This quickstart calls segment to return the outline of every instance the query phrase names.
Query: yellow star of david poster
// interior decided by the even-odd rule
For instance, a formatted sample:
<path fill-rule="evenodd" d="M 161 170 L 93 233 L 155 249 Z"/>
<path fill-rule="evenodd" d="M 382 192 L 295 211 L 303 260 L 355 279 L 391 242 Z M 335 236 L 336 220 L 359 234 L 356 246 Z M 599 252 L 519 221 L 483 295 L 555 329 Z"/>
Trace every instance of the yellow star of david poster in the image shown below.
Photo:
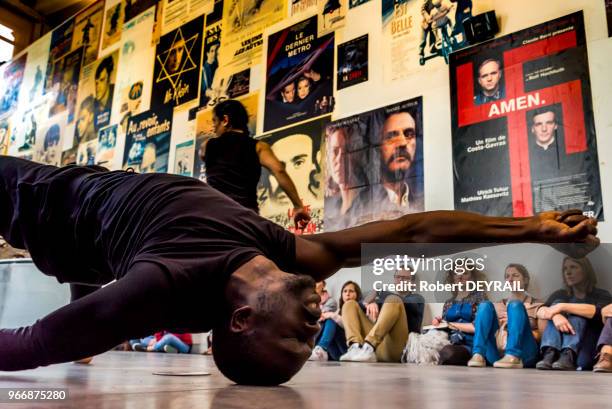
<path fill-rule="evenodd" d="M 163 110 L 181 105 L 198 97 L 202 48 L 202 42 L 204 23 L 204 18 L 201 16 L 161 37 L 156 49 L 156 58 L 154 72 L 155 81 L 152 92 L 151 106 L 152 110 Z"/>

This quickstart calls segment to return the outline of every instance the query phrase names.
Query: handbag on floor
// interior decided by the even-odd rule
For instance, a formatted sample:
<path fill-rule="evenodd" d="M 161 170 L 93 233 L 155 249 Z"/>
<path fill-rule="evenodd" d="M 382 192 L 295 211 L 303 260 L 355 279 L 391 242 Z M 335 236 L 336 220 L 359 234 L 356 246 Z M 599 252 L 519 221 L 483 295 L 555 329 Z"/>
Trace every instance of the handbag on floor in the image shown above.
<path fill-rule="evenodd" d="M 450 344 L 448 334 L 446 331 L 436 330 L 430 330 L 424 334 L 414 333 L 409 333 L 408 341 L 403 351 L 401 361 L 403 363 L 410 363 L 436 365 L 438 363 L 440 350 L 445 346 Z"/>

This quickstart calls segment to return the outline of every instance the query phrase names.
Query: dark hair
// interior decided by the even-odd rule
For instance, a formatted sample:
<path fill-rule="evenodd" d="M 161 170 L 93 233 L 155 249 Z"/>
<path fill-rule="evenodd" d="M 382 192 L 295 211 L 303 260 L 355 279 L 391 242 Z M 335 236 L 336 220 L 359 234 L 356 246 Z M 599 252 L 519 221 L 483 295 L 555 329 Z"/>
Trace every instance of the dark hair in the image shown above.
<path fill-rule="evenodd" d="M 536 109 L 531 112 L 530 113 L 530 121 L 533 125 L 535 116 L 541 115 L 550 112 L 554 114 L 555 123 L 557 120 L 557 113 L 555 109 L 551 106 L 546 106 L 548 107 L 541 107 Z"/>
<path fill-rule="evenodd" d="M 99 78 L 103 70 L 107 70 L 107 74 L 110 78 L 110 75 L 114 69 L 114 62 L 112 57 L 110 56 L 107 57 L 101 61 L 96 70 L 95 75 L 95 79 Z"/>
<path fill-rule="evenodd" d="M 528 289 L 530 281 L 530 275 L 527 269 L 524 265 L 515 263 L 511 263 L 506 266 L 505 270 L 512 268 L 516 269 L 522 276 L 524 281 L 523 287 L 526 291 Z"/>
<path fill-rule="evenodd" d="M 81 102 L 80 106 L 80 110 L 87 109 L 90 113 L 94 114 L 94 99 L 92 95 L 88 96 Z"/>
<path fill-rule="evenodd" d="M 59 143 L 60 137 L 60 129 L 59 125 L 55 124 L 54 123 L 47 131 L 45 135 L 44 144 L 44 149 L 46 150 L 50 147 L 48 146 L 56 145 Z"/>
<path fill-rule="evenodd" d="M 248 124 L 248 114 L 243 104 L 236 100 L 230 99 L 221 102 L 213 108 L 214 115 L 221 120 L 226 116 L 228 117 L 229 125 L 233 128 L 249 133 Z"/>
<path fill-rule="evenodd" d="M 567 261 L 571 261 L 577 263 L 581 267 L 584 274 L 585 274 L 586 290 L 586 294 L 591 293 L 596 286 L 597 282 L 597 277 L 593 267 L 588 258 L 579 258 L 565 257 L 562 263 L 562 268 L 561 270 L 563 281 L 566 287 L 568 294 L 573 295 L 573 288 L 567 285 L 563 268 Z"/>
<path fill-rule="evenodd" d="M 486 64 L 490 62 L 495 62 L 500 70 L 502 69 L 502 65 L 500 60 L 496 58 L 487 58 L 479 64 L 478 63 L 477 72 L 478 76 L 480 76 L 480 69 Z"/>
<path fill-rule="evenodd" d="M 360 287 L 356 282 L 352 281 L 348 280 L 350 281 L 345 282 L 341 288 L 340 294 L 339 309 L 340 313 L 342 312 L 343 304 L 344 306 L 344 301 L 342 297 L 342 295 L 344 288 L 348 285 L 353 285 L 357 294 L 357 302 L 361 301 L 363 297 L 361 288 Z"/>

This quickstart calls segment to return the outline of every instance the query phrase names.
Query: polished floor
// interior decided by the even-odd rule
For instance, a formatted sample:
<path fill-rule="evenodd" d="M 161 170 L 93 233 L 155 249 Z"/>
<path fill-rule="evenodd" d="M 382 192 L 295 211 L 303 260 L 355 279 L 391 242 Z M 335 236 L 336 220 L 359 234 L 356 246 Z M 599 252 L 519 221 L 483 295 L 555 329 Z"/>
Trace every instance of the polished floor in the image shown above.
<path fill-rule="evenodd" d="M 0 372 L 0 389 L 5 396 L 7 388 L 68 388 L 68 399 L 54 404 L 50 402 L 0 403 L 0 408 L 48 408 L 52 407 L 109 409 L 122 408 L 136 409 L 153 408 L 212 408 L 216 409 L 237 408 L 311 409 L 328 408 L 405 408 L 434 409 L 491 408 L 500 409 L 521 407 L 563 409 L 612 408 L 612 374 L 542 372 L 531 370 L 472 369 L 453 367 L 434 367 L 393 364 L 325 363 L 308 363 L 292 381 L 281 387 L 268 388 L 235 386 L 220 375 L 210 357 L 195 355 L 176 355 L 128 352 L 110 352 L 95 358 L 91 365 L 64 364 L 15 373 Z M 157 371 L 208 371 L 212 376 L 186 377 L 152 375 Z"/>

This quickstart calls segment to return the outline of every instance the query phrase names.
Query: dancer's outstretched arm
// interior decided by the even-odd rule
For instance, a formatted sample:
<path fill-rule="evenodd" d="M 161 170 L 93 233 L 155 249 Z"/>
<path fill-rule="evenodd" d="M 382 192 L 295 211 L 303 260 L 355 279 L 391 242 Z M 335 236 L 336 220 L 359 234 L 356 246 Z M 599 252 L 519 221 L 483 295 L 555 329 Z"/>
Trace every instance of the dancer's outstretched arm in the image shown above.
<path fill-rule="evenodd" d="M 341 268 L 358 266 L 370 260 L 361 260 L 361 243 L 405 243 L 414 244 L 437 243 L 457 243 L 457 247 L 449 250 L 460 251 L 497 244 L 522 242 L 545 243 L 585 243 L 589 249 L 594 249 L 598 244 L 596 220 L 581 215 L 580 211 L 573 210 L 565 212 L 545 212 L 532 217 L 523 218 L 491 217 L 460 211 L 436 211 L 405 215 L 394 220 L 374 222 L 344 230 L 308 236 L 301 236 L 296 238 L 296 250 L 297 268 L 300 273 L 311 275 L 316 280 L 321 280 L 332 275 Z M 418 246 L 418 256 L 423 255 L 430 257 L 438 255 L 434 253 L 436 246 Z M 377 258 L 387 254 L 376 254 Z"/>

